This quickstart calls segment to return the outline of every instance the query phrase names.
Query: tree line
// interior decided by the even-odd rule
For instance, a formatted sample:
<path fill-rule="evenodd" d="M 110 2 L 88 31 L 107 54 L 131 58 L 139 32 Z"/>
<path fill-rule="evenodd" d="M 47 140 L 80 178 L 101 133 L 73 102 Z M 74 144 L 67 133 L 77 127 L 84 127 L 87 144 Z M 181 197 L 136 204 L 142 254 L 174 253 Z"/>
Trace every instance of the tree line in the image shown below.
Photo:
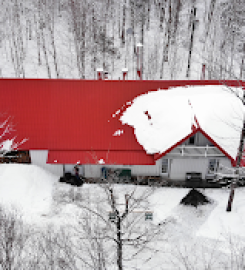
<path fill-rule="evenodd" d="M 92 0 L 29 0 L 25 1 L 15 0 L 6 1 L 1 0 L 0 23 L 0 52 L 2 60 L 0 73 L 1 77 L 34 77 L 96 79 L 96 68 L 102 68 L 108 72 L 111 79 L 117 79 L 122 78 L 122 68 L 128 68 L 128 79 L 136 79 L 136 44 L 140 42 L 143 46 L 143 79 L 200 79 L 204 70 L 206 79 L 242 79 L 244 75 L 244 66 L 245 44 L 244 38 L 245 20 L 245 0 L 184 0 Z"/>

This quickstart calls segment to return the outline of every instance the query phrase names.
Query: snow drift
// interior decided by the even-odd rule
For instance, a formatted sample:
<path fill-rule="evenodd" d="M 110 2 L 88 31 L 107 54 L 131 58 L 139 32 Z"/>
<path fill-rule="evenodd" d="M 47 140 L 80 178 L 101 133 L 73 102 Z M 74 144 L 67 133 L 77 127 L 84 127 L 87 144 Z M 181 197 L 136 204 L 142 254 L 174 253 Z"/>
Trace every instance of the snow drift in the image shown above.
<path fill-rule="evenodd" d="M 34 165 L 8 164 L 0 164 L 0 203 L 4 205 L 4 206 L 16 208 L 22 212 L 23 214 L 28 213 L 41 213 L 49 211 L 52 201 L 52 192 L 54 183 L 58 181 L 57 177 L 45 171 L 39 167 Z"/>
<path fill-rule="evenodd" d="M 134 127 L 134 132 L 137 140 L 144 148 L 148 154 L 163 153 L 182 140 L 193 133 L 195 129 L 200 129 L 204 132 L 221 148 L 230 156 L 234 159 L 236 158 L 239 141 L 243 123 L 244 108 L 241 99 L 243 93 L 243 89 L 232 87 L 222 86 L 193 86 L 172 88 L 165 90 L 151 91 L 134 99 L 132 105 L 126 109 L 120 119 L 123 124 L 127 124 Z"/>

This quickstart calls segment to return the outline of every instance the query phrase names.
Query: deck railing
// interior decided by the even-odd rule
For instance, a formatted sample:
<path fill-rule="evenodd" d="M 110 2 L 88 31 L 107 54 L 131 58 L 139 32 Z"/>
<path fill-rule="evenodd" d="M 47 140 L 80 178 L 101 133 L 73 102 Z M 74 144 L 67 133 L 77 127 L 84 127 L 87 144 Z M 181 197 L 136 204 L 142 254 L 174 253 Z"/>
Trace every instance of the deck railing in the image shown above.
<path fill-rule="evenodd" d="M 182 145 L 173 149 L 168 155 L 171 156 L 177 156 L 200 157 L 222 157 L 226 156 L 216 147 L 212 146 L 204 146 L 186 145 Z"/>

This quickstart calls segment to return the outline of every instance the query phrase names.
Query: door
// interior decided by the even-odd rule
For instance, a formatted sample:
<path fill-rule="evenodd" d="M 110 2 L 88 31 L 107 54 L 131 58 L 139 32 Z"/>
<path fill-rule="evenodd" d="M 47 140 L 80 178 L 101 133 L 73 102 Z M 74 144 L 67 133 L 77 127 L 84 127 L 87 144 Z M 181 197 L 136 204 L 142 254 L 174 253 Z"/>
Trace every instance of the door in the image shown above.
<path fill-rule="evenodd" d="M 168 178 L 169 177 L 170 167 L 170 159 L 163 158 L 161 161 L 160 174 L 163 178 L 164 177 Z"/>

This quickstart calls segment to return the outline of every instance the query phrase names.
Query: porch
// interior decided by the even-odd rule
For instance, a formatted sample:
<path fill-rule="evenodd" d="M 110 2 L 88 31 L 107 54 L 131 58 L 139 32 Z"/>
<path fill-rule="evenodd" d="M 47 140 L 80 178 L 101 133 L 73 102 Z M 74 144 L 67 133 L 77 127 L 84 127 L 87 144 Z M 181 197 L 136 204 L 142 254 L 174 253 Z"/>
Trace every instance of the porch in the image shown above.
<path fill-rule="evenodd" d="M 224 185 L 214 182 L 210 182 L 206 179 L 202 180 L 188 181 L 190 180 L 173 180 L 165 178 L 158 176 L 139 176 L 141 177 L 132 176 L 131 179 L 124 180 L 120 181 L 119 179 L 115 180 L 115 183 L 122 184 L 144 185 L 148 185 L 154 187 L 172 187 L 199 188 L 220 188 L 224 186 Z M 103 184 L 108 183 L 108 180 L 100 177 L 101 178 L 84 178 L 84 182 L 90 184 Z"/>
<path fill-rule="evenodd" d="M 175 158 L 186 157 L 188 158 L 193 157 L 197 158 L 198 157 L 206 157 L 204 158 L 211 157 L 225 157 L 225 156 L 217 147 L 213 146 L 206 145 L 206 146 L 186 145 L 184 144 L 179 146 L 178 146 L 171 151 L 171 152 L 166 155 L 166 157 L 171 157 Z"/>

